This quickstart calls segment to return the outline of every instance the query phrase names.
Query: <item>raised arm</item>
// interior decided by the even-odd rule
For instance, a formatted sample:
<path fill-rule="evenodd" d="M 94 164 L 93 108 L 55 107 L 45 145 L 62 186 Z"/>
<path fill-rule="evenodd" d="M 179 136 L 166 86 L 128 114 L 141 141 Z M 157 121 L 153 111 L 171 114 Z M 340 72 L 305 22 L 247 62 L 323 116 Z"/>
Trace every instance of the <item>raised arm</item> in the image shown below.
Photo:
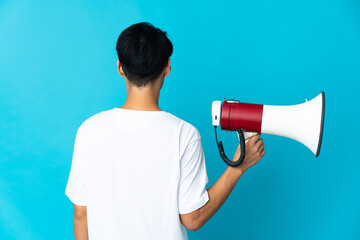
<path fill-rule="evenodd" d="M 264 156 L 265 152 L 263 141 L 258 134 L 253 137 L 247 142 L 246 147 L 246 156 L 243 163 L 237 167 L 228 167 L 224 172 L 221 177 L 217 180 L 215 184 L 208 189 L 209 201 L 202 207 L 190 213 L 186 214 L 180 214 L 180 219 L 183 225 L 188 229 L 192 231 L 195 231 L 201 228 L 220 208 L 224 203 L 234 188 L 236 184 L 245 171 L 255 165 Z M 237 149 L 233 159 L 236 160 L 239 158 L 240 152 L 240 144 Z"/>

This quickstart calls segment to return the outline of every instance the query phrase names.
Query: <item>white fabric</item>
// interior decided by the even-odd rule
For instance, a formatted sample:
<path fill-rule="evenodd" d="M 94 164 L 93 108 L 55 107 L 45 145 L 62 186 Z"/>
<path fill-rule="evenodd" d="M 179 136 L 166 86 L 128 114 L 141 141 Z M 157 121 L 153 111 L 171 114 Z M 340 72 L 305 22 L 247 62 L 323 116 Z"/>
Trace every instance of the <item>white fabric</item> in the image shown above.
<path fill-rule="evenodd" d="M 209 199 L 206 187 L 208 181 L 203 150 L 200 135 L 197 129 L 190 124 L 164 111 L 140 111 L 115 108 L 94 115 L 86 120 L 78 129 L 75 141 L 72 163 L 69 177 L 65 193 L 74 204 L 87 207 L 89 240 L 146 239 L 187 239 L 186 230 L 180 221 L 179 214 L 186 214 L 204 206 Z"/>

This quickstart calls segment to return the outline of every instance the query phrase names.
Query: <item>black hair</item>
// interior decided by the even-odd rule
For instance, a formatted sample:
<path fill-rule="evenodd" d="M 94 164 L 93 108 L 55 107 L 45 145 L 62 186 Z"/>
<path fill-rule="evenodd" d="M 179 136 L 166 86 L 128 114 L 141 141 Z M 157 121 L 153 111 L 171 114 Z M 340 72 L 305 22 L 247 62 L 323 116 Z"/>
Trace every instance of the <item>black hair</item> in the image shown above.
<path fill-rule="evenodd" d="M 122 32 L 119 37 L 117 42 L 116 49 L 118 57 L 124 72 L 130 83 L 138 87 L 142 87 L 152 82 L 159 77 L 173 52 L 173 46 L 171 42 L 167 37 L 167 33 L 155 27 L 151 24 L 146 22 L 140 22 L 129 27 Z"/>

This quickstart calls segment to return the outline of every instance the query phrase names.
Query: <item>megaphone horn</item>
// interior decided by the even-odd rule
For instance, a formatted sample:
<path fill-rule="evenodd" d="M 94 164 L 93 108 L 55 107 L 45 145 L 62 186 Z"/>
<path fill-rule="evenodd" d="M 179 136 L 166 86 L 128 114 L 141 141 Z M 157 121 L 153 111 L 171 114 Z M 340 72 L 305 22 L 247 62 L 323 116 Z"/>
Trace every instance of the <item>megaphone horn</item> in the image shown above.
<path fill-rule="evenodd" d="M 300 142 L 312 151 L 317 158 L 320 152 L 324 125 L 325 105 L 325 93 L 322 91 L 318 96 L 311 100 L 301 104 L 288 106 L 277 106 L 257 104 L 244 103 L 234 100 L 214 101 L 212 105 L 212 122 L 215 127 L 216 140 L 218 145 L 221 156 L 226 163 L 231 166 L 237 166 L 241 164 L 244 157 L 240 157 L 238 161 L 234 162 L 230 161 L 226 156 L 223 149 L 222 143 L 217 141 L 217 136 L 216 127 L 220 125 L 222 130 L 233 131 L 237 131 L 240 138 L 244 138 L 243 131 L 276 135 L 291 138 Z M 246 154 L 244 149 L 243 153 Z M 245 144 L 243 144 L 245 149 Z"/>

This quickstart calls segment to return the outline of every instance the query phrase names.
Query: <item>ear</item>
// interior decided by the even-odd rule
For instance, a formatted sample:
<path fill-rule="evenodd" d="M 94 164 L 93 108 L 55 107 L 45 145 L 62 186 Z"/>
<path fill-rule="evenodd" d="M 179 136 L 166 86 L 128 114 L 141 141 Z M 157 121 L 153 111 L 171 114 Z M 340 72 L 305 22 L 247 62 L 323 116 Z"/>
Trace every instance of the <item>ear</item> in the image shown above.
<path fill-rule="evenodd" d="M 119 60 L 117 62 L 117 68 L 118 72 L 120 75 L 121 76 L 125 78 L 125 74 L 123 70 L 122 66 Z"/>
<path fill-rule="evenodd" d="M 169 57 L 167 64 L 165 66 L 163 73 L 163 78 L 167 77 L 169 74 L 171 70 L 171 61 Z"/>

